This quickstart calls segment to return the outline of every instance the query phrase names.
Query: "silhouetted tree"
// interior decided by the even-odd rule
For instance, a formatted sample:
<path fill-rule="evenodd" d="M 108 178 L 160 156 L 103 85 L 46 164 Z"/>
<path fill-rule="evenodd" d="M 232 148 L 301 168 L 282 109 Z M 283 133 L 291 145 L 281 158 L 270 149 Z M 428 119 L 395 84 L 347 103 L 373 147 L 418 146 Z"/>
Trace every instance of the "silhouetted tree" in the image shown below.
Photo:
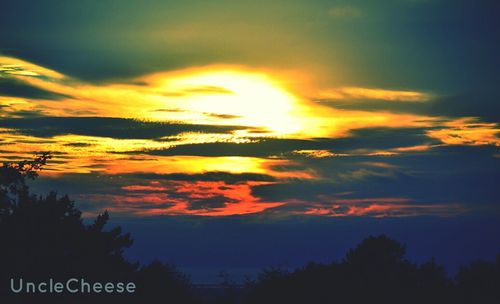
<path fill-rule="evenodd" d="M 478 261 L 471 264 L 469 266 L 461 267 L 457 275 L 457 284 L 459 300 L 458 303 L 482 303 L 486 304 L 495 303 L 500 303 L 500 255 L 498 255 L 495 262 Z"/>
<path fill-rule="evenodd" d="M 415 283 L 417 267 L 405 259 L 405 246 L 383 235 L 376 237 L 368 237 L 354 249 L 348 251 L 342 265 L 344 269 L 346 286 L 343 286 L 344 290 L 348 290 L 352 293 L 352 297 L 356 298 L 361 302 L 370 298 L 389 303 L 404 302 L 408 302 L 407 295 L 412 293 Z"/>
<path fill-rule="evenodd" d="M 167 303 L 166 298 L 172 303 L 185 303 L 187 304 L 194 303 L 194 299 L 188 277 L 180 272 L 172 265 L 164 264 L 159 261 L 154 261 L 148 265 L 141 268 L 137 274 L 138 290 L 138 296 L 149 304 L 162 303 Z"/>
<path fill-rule="evenodd" d="M 38 156 L 32 161 L 23 161 L 16 163 L 3 163 L 2 167 L 0 167 L 0 223 L 6 220 L 23 201 L 22 198 L 28 194 L 28 188 L 26 184 L 26 179 L 34 179 L 38 176 L 38 172 L 46 163 L 51 157 L 49 153 L 43 153 Z"/>
<path fill-rule="evenodd" d="M 290 273 L 282 272 L 264 272 L 252 286 L 245 303 L 414 303 L 451 303 L 450 292 L 450 281 L 446 276 L 443 267 L 436 265 L 434 261 L 424 264 L 419 267 L 405 259 L 405 247 L 399 243 L 383 235 L 376 237 L 368 237 L 353 249 L 349 250 L 341 263 L 333 263 L 325 265 L 312 263 L 305 267 Z"/>
<path fill-rule="evenodd" d="M 288 289 L 295 286 L 291 282 L 292 276 L 288 270 L 277 267 L 275 267 L 263 270 L 263 272 L 259 274 L 256 282 L 249 282 L 250 293 L 249 293 L 245 302 L 252 303 L 285 303 L 291 300 L 289 297 L 293 293 Z"/>
<path fill-rule="evenodd" d="M 421 265 L 417 271 L 416 284 L 415 288 L 418 294 L 416 298 L 424 300 L 432 300 L 437 303 L 447 303 L 453 300 L 452 295 L 453 290 L 452 289 L 453 285 L 451 280 L 447 276 L 445 268 L 441 265 L 437 264 L 433 258 L 431 260 Z"/>
<path fill-rule="evenodd" d="M 1 244 L 0 255 L 0 303 L 58 303 L 98 303 L 103 300 L 107 303 L 139 303 L 149 294 L 162 295 L 164 299 L 189 303 L 183 300 L 190 300 L 188 289 L 189 282 L 172 268 L 157 263 L 138 270 L 138 263 L 130 263 L 123 256 L 124 249 L 131 246 L 133 242 L 129 234 L 123 234 L 120 227 L 105 229 L 110 215 L 106 212 L 99 215 L 91 225 L 84 224 L 80 212 L 68 196 L 58 196 L 54 191 L 45 196 L 37 196 L 29 192 L 27 180 L 36 178 L 39 171 L 51 156 L 43 153 L 33 161 L 23 161 L 15 164 L 5 163 L 0 168 L 0 240 Z M 12 294 L 9 282 L 11 278 L 35 281 L 46 281 L 50 278 L 62 281 L 71 278 L 83 278 L 88 281 L 111 282 L 135 282 L 137 286 L 137 293 L 133 295 L 128 294 L 112 296 L 100 295 L 63 294 L 59 295 L 26 295 Z"/>

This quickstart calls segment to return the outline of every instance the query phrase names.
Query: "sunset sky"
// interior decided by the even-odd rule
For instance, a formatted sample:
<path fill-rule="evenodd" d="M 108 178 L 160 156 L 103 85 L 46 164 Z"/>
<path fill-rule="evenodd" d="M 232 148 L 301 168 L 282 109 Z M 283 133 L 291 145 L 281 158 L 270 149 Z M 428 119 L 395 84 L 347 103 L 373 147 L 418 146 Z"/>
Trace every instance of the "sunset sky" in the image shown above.
<path fill-rule="evenodd" d="M 0 161 L 30 159 L 38 151 L 52 151 L 53 158 L 33 186 L 38 193 L 53 189 L 72 198 L 87 217 L 109 210 L 114 221 L 135 234 L 136 244 L 130 255 L 138 259 L 162 258 L 187 267 L 258 267 L 276 263 L 284 250 L 292 252 L 286 262 L 293 266 L 311 260 L 331 260 L 365 236 L 383 232 L 417 245 L 410 253 L 421 259 L 453 253 L 450 265 L 478 257 L 489 258 L 500 251 L 500 205 L 498 193 L 500 177 L 500 55 L 500 7 L 496 1 L 408 0 L 363 1 L 290 0 L 286 1 L 0 1 Z M 234 257 L 244 251 L 241 259 Z"/>

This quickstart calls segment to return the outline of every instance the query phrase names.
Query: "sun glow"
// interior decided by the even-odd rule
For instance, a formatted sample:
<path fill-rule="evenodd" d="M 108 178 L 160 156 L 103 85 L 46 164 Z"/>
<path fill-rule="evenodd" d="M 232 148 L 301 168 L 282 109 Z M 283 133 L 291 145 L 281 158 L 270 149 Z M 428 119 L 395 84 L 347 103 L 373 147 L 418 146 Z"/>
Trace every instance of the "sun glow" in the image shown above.
<path fill-rule="evenodd" d="M 191 123 L 232 124 L 259 128 L 273 135 L 293 134 L 303 129 L 301 118 L 301 106 L 298 98 L 286 90 L 275 80 L 264 74 L 252 72 L 239 71 L 235 69 L 224 69 L 195 72 L 177 77 L 165 77 L 161 75 L 155 75 L 149 79 L 156 83 L 159 91 L 168 107 L 175 110 L 156 114 L 156 118 L 163 118 L 174 119 L 180 117 L 187 119 L 186 114 L 191 112 Z"/>
<path fill-rule="evenodd" d="M 64 102 L 55 102 L 49 99 L 29 100 L 18 98 L 0 99 L 0 105 L 4 107 L 4 115 L 14 116 L 25 111 L 38 111 L 45 116 L 84 116 L 129 118 L 141 120 L 171 122 L 189 124 L 239 126 L 240 128 L 227 135 L 234 136 L 236 140 L 268 136 L 286 138 L 346 137 L 355 129 L 378 127 L 427 127 L 432 125 L 435 118 L 419 115 L 369 111 L 338 109 L 315 101 L 309 96 L 318 89 L 308 81 L 308 73 L 293 71 L 282 71 L 259 69 L 233 65 L 215 65 L 149 74 L 123 82 L 101 84 L 97 85 L 83 82 L 61 75 L 54 71 L 27 63 L 21 62 L 13 70 L 12 65 L 2 65 L 0 72 L 35 87 L 58 94 L 64 98 Z M 365 94 L 377 93 L 375 97 L 380 98 L 377 90 L 364 91 Z M 0 57 L 1 62 L 6 57 Z M 6 63 L 13 64 L 11 60 Z"/>

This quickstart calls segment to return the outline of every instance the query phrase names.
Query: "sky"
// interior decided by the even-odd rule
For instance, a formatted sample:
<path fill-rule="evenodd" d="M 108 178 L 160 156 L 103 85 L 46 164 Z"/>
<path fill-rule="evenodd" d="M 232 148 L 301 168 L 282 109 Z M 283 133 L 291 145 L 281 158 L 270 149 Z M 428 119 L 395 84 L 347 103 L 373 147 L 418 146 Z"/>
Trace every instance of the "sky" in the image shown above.
<path fill-rule="evenodd" d="M 144 261 L 159 258 L 199 272 L 203 268 L 253 269 L 282 263 L 293 267 L 311 260 L 326 261 L 341 257 L 345 250 L 370 234 L 385 233 L 407 243 L 410 256 L 419 261 L 435 256 L 450 269 L 473 259 L 494 257 L 500 250 L 500 204 L 497 191 L 500 178 L 499 94 L 500 72 L 500 5 L 495 1 L 407 0 L 302 1 L 146 1 L 0 1 L 0 161 L 31 159 L 36 152 L 51 151 L 54 156 L 32 188 L 41 193 L 53 190 L 69 195 L 88 218 L 108 209 L 114 223 L 133 233 L 137 244 L 128 252 L 130 258 Z"/>

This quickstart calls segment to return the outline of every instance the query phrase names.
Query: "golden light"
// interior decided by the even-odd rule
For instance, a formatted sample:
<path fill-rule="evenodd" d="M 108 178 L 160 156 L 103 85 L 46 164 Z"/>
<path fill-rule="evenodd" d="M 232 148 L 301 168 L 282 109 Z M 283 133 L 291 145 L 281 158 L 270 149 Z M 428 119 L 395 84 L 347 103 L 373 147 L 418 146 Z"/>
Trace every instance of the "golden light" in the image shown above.
<path fill-rule="evenodd" d="M 256 69 L 233 65 L 216 65 L 150 74 L 124 82 L 96 85 L 82 82 L 57 73 L 51 70 L 25 62 L 8 60 L 0 71 L 36 87 L 69 97 L 63 101 L 14 99 L 0 100 L 0 105 L 9 105 L 7 114 L 22 110 L 26 111 L 42 109 L 44 114 L 50 116 L 82 116 L 117 117 L 153 121 L 175 122 L 189 124 L 220 125 L 239 126 L 243 128 L 221 137 L 215 141 L 228 141 L 227 135 L 232 136 L 231 142 L 238 142 L 253 137 L 309 138 L 349 136 L 350 132 L 355 129 L 379 127 L 424 127 L 431 126 L 440 119 L 427 116 L 376 111 L 367 111 L 340 109 L 310 99 L 311 93 L 318 90 L 308 83 L 307 74 L 297 72 Z M 371 89 L 344 93 L 369 95 L 373 98 L 395 98 L 401 95 L 406 98 L 414 96 L 414 92 L 401 92 Z M 11 64 L 17 64 L 13 69 Z"/>
<path fill-rule="evenodd" d="M 311 93 L 307 83 L 300 84 L 307 77 L 296 72 L 288 74 L 283 72 L 253 70 L 237 66 L 208 66 L 210 67 L 188 69 L 175 72 L 152 74 L 137 80 L 146 84 L 149 89 L 148 101 L 154 100 L 163 111 L 150 112 L 146 118 L 155 120 L 182 121 L 186 123 L 220 125 L 235 125 L 258 128 L 257 133 L 245 129 L 239 136 L 271 136 L 291 138 L 346 137 L 352 129 L 375 127 L 429 126 L 435 118 L 409 114 L 338 109 L 310 100 L 306 96 Z"/>
<path fill-rule="evenodd" d="M 150 74 L 112 83 L 88 83 L 40 66 L 14 58 L 0 57 L 0 77 L 7 77 L 31 87 L 57 94 L 57 98 L 46 97 L 36 98 L 0 96 L 0 117 L 16 123 L 6 124 L 0 129 L 2 150 L 0 161 L 31 158 L 35 151 L 56 151 L 43 176 L 54 179 L 66 174 L 94 174 L 119 179 L 148 174 L 169 182 L 152 181 L 148 184 L 143 183 L 126 185 L 120 188 L 127 193 L 90 195 L 85 198 L 91 201 L 111 201 L 115 203 L 114 211 L 140 215 L 167 214 L 195 214 L 209 216 L 255 213 L 281 206 L 282 202 L 262 200 L 252 192 L 252 187 L 281 182 L 290 179 L 323 180 L 321 172 L 304 165 L 303 158 L 323 158 L 357 156 L 387 156 L 418 151 L 425 151 L 440 145 L 500 145 L 498 124 L 485 123 L 473 118 L 454 119 L 386 110 L 347 109 L 336 106 L 335 101 L 380 100 L 395 102 L 423 102 L 431 100 L 434 96 L 424 92 L 391 90 L 379 88 L 343 87 L 326 89 L 307 82 L 307 77 L 298 72 L 290 72 L 224 65 L 216 65 Z M 229 145 L 217 145 L 207 146 L 210 153 L 197 155 L 198 145 L 223 143 L 232 145 L 258 142 L 270 137 L 290 140 L 295 139 L 316 141 L 326 138 L 334 139 L 350 136 L 359 129 L 380 128 L 428 128 L 427 137 L 439 140 L 437 144 L 426 144 L 382 150 L 360 148 L 342 153 L 328 149 L 301 149 L 301 145 L 291 151 L 284 149 L 265 156 L 242 156 L 218 151 Z M 335 204 L 352 205 L 339 214 L 334 203 L 330 209 L 320 205 L 308 210 L 305 214 L 343 215 L 413 214 L 427 210 L 427 206 L 406 205 L 400 201 L 384 201 L 342 202 L 337 199 Z M 50 124 L 52 117 L 106 117 L 116 119 L 133 119 L 131 126 L 145 123 L 144 133 L 113 137 L 114 129 L 110 133 Z M 217 175 L 223 173 L 233 175 L 235 179 L 244 174 L 270 178 L 235 183 L 215 180 L 188 180 L 207 173 Z M 202 209 L 191 209 L 189 200 L 220 198 L 228 199 L 222 206 Z M 47 135 L 43 136 L 43 128 L 33 133 L 36 124 L 17 125 L 17 120 L 46 118 Z M 364 178 L 364 170 L 356 170 L 347 177 L 353 179 Z M 186 180 L 169 180 L 169 175 L 180 175 L 192 176 Z M 155 208 L 137 209 L 134 204 L 146 202 Z M 183 194 L 184 198 L 166 193 L 170 191 Z M 370 166 L 387 166 L 387 164 L 371 162 Z M 153 123 L 154 134 L 149 134 L 149 123 Z M 165 209 L 165 203 L 174 205 Z M 434 213 L 442 212 L 437 206 Z M 186 149 L 173 149 L 184 145 Z M 300 157 L 289 157 L 291 153 Z"/>
<path fill-rule="evenodd" d="M 264 74 L 233 69 L 218 69 L 196 72 L 176 77 L 165 78 L 159 80 L 159 93 L 163 95 L 166 107 L 183 110 L 162 115 L 171 119 L 183 114 L 182 118 L 186 119 L 186 113 L 191 113 L 191 123 L 230 124 L 261 128 L 273 135 L 294 134 L 303 128 L 300 117 L 300 104 L 297 97 L 280 86 L 279 82 Z M 193 116 L 192 113 L 198 113 L 198 116 Z"/>

